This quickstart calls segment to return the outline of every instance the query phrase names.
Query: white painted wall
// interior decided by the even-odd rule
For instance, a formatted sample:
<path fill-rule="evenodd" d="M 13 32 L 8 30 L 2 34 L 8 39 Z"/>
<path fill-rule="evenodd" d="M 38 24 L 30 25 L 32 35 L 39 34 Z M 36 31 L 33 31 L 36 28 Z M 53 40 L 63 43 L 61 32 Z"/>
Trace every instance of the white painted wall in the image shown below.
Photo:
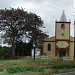
<path fill-rule="evenodd" d="M 35 58 L 39 58 L 41 53 L 41 50 L 39 48 L 35 48 Z M 31 53 L 32 59 L 34 56 L 34 49 L 32 49 Z"/>

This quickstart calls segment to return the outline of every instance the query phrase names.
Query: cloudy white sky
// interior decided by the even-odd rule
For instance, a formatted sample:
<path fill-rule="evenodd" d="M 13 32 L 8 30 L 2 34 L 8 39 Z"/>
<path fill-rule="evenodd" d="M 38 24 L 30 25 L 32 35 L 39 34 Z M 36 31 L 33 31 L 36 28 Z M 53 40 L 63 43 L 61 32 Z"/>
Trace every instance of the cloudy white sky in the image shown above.
<path fill-rule="evenodd" d="M 27 12 L 32 12 L 40 16 L 41 16 L 42 20 L 43 18 L 45 28 L 43 29 L 46 33 L 47 32 L 48 35 L 50 36 L 54 36 L 55 34 L 55 21 L 58 20 L 59 22 L 62 12 L 62 10 L 65 10 L 65 14 L 68 21 L 70 20 L 71 22 L 71 34 L 73 37 L 73 31 L 74 25 L 73 27 L 74 23 L 74 0 L 0 0 L 0 7 L 1 9 L 6 8 L 15 7 L 13 8 L 21 7 L 25 8 L 25 10 L 29 11 Z"/>

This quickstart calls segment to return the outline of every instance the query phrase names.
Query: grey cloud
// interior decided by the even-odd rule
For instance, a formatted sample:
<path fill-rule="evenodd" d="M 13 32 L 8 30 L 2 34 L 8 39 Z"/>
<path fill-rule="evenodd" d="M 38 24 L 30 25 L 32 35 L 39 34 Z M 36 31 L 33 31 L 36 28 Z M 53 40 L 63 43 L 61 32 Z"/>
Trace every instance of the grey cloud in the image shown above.
<path fill-rule="evenodd" d="M 26 8 L 26 10 L 30 11 L 37 14 L 37 15 L 41 16 L 44 21 L 44 22 L 46 29 L 45 27 L 44 31 L 48 31 L 48 34 L 51 36 L 53 36 L 55 31 L 55 21 L 57 18 L 58 22 L 62 13 L 63 8 L 65 11 L 65 15 L 66 13 L 67 20 L 71 20 L 73 25 L 73 13 L 72 9 L 73 11 L 74 1 L 72 0 L 0 0 L 0 8 L 5 8 L 6 7 L 7 8 L 12 7 L 17 8 L 15 7 L 19 7 L 23 6 L 21 7 Z M 72 26 L 71 28 L 73 28 Z"/>

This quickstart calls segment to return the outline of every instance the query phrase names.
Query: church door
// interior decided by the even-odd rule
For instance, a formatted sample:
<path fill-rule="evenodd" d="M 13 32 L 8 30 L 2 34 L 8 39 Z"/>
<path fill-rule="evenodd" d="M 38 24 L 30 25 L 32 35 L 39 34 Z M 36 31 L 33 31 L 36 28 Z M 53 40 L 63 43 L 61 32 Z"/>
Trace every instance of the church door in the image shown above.
<path fill-rule="evenodd" d="M 59 53 L 59 57 L 63 57 L 66 56 L 66 51 L 64 50 L 60 50 Z"/>

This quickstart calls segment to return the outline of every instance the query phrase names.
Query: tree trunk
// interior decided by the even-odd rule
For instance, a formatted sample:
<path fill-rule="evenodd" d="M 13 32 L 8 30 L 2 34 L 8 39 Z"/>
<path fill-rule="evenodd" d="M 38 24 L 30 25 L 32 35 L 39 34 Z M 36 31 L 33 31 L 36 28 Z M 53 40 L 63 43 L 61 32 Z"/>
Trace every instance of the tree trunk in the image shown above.
<path fill-rule="evenodd" d="M 12 45 L 11 49 L 12 57 L 16 56 L 15 55 L 15 51 L 16 45 L 14 41 L 15 39 L 15 37 L 13 37 L 12 41 Z"/>
<path fill-rule="evenodd" d="M 15 56 L 15 49 L 16 47 L 14 42 L 12 45 L 11 53 L 12 51 L 12 56 Z"/>

